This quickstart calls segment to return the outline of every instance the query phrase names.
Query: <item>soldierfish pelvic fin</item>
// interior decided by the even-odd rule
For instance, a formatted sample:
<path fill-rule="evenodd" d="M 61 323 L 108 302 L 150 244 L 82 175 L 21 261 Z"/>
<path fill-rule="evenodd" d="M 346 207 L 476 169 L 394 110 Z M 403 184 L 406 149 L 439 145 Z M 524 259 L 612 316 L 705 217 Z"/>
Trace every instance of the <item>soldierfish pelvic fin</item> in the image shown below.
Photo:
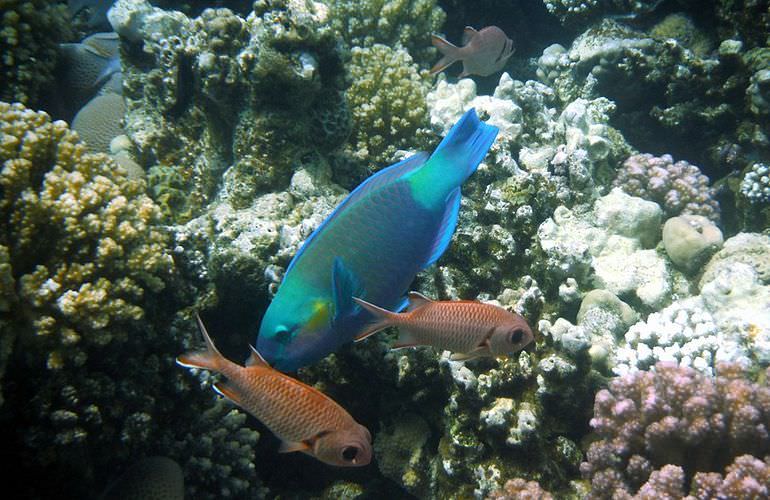
<path fill-rule="evenodd" d="M 477 347 L 466 353 L 454 353 L 449 357 L 453 361 L 463 361 L 471 359 L 478 357 L 485 356 L 489 354 L 489 346 L 485 343 Z"/>
<path fill-rule="evenodd" d="M 460 59 L 460 48 L 449 42 L 445 39 L 432 33 L 431 38 L 433 46 L 437 48 L 442 53 L 443 57 L 430 69 L 430 74 L 435 74 L 441 72 L 452 64 Z"/>
<path fill-rule="evenodd" d="M 176 362 L 184 367 L 197 368 L 219 371 L 222 365 L 224 358 L 215 347 L 199 315 L 196 312 L 196 320 L 200 331 L 206 346 L 206 351 L 192 351 L 181 355 L 177 357 Z"/>
<path fill-rule="evenodd" d="M 354 340 L 358 342 L 394 324 L 395 320 L 398 316 L 398 314 L 386 310 L 357 297 L 353 297 L 353 301 L 367 311 L 374 317 L 374 321 L 368 324 L 362 332 L 356 336 Z"/>
<path fill-rule="evenodd" d="M 298 442 L 282 441 L 279 448 L 278 453 L 288 453 L 301 451 L 302 452 L 308 452 L 311 450 L 311 446 L 304 442 Z"/>

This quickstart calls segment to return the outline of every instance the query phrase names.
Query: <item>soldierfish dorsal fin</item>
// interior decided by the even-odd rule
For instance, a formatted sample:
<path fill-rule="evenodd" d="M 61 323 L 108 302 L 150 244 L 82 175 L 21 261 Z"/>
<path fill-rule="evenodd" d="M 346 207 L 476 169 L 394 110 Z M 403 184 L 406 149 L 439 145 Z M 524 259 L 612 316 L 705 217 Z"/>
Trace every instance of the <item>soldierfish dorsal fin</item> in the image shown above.
<path fill-rule="evenodd" d="M 357 297 L 353 297 L 353 301 L 359 305 L 373 316 L 374 320 L 365 327 L 354 339 L 357 342 L 362 340 L 393 324 L 393 319 L 397 317 L 397 314 L 386 310 Z"/>
<path fill-rule="evenodd" d="M 408 312 L 413 311 L 433 302 L 434 301 L 420 293 L 415 291 L 412 291 L 408 293 L 409 304 L 406 310 Z"/>
<path fill-rule="evenodd" d="M 467 25 L 464 29 L 461 41 L 461 45 L 463 46 L 467 45 L 474 36 L 478 33 L 477 30 L 472 27 L 468 26 Z"/>
<path fill-rule="evenodd" d="M 256 349 L 253 345 L 249 345 L 251 351 L 249 357 L 246 362 L 245 366 L 249 367 L 250 366 L 256 366 L 268 368 L 271 366 L 269 364 Z"/>

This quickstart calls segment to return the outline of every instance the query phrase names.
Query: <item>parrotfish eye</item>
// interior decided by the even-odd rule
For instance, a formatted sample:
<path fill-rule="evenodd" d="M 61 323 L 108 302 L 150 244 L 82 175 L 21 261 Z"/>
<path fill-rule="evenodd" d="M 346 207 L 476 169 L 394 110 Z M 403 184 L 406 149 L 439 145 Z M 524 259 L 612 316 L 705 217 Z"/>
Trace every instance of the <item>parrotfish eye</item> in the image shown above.
<path fill-rule="evenodd" d="M 517 328 L 513 330 L 512 330 L 510 334 L 509 335 L 509 342 L 513 344 L 518 344 L 522 339 L 524 335 L 524 332 L 522 328 Z"/>
<path fill-rule="evenodd" d="M 276 340 L 280 343 L 284 344 L 288 342 L 291 338 L 291 333 L 288 327 L 284 325 L 278 325 L 275 330 L 274 335 Z"/>
<path fill-rule="evenodd" d="M 360 451 L 357 447 L 353 446 L 346 446 L 342 451 L 342 456 L 345 461 L 350 462 L 354 461 L 358 455 L 359 451 Z"/>

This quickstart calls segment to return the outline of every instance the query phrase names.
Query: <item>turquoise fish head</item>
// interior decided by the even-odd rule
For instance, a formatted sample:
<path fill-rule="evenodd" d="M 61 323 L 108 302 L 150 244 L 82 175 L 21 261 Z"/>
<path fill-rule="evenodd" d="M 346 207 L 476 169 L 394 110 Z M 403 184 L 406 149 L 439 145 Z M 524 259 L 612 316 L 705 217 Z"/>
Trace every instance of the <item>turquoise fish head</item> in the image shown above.
<path fill-rule="evenodd" d="M 334 312 L 334 307 L 331 301 L 322 297 L 299 298 L 292 300 L 288 297 L 281 297 L 280 292 L 270 304 L 262 320 L 257 341 L 257 349 L 270 365 L 281 371 L 293 371 L 318 359 L 319 351 L 326 349 L 326 343 L 336 337 L 330 334 Z"/>

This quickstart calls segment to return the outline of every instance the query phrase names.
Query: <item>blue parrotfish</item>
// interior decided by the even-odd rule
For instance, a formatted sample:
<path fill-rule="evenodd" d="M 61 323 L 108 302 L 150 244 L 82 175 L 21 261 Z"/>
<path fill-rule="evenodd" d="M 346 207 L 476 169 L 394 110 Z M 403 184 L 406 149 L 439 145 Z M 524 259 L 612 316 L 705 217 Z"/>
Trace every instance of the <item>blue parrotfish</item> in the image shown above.
<path fill-rule="evenodd" d="M 436 35 L 432 35 L 432 44 L 441 52 L 443 57 L 431 68 L 430 73 L 434 74 L 442 71 L 457 61 L 463 61 L 463 69 L 458 78 L 462 78 L 471 75 L 488 76 L 501 70 L 515 50 L 511 39 L 499 28 L 495 26 L 488 26 L 478 31 L 471 27 L 465 27 L 461 44 L 463 45 L 459 47 Z"/>
<path fill-rule="evenodd" d="M 462 116 L 432 154 L 417 153 L 371 176 L 349 194 L 321 225 L 311 234 L 290 263 L 280 286 L 261 321 L 256 348 L 275 369 L 292 371 L 321 359 L 359 335 L 372 320 L 371 314 L 356 303 L 352 297 L 360 298 L 397 312 L 408 304 L 406 293 L 417 273 L 434 263 L 445 252 L 456 227 L 461 198 L 460 186 L 477 168 L 494 141 L 499 129 L 480 121 L 472 108 Z"/>

